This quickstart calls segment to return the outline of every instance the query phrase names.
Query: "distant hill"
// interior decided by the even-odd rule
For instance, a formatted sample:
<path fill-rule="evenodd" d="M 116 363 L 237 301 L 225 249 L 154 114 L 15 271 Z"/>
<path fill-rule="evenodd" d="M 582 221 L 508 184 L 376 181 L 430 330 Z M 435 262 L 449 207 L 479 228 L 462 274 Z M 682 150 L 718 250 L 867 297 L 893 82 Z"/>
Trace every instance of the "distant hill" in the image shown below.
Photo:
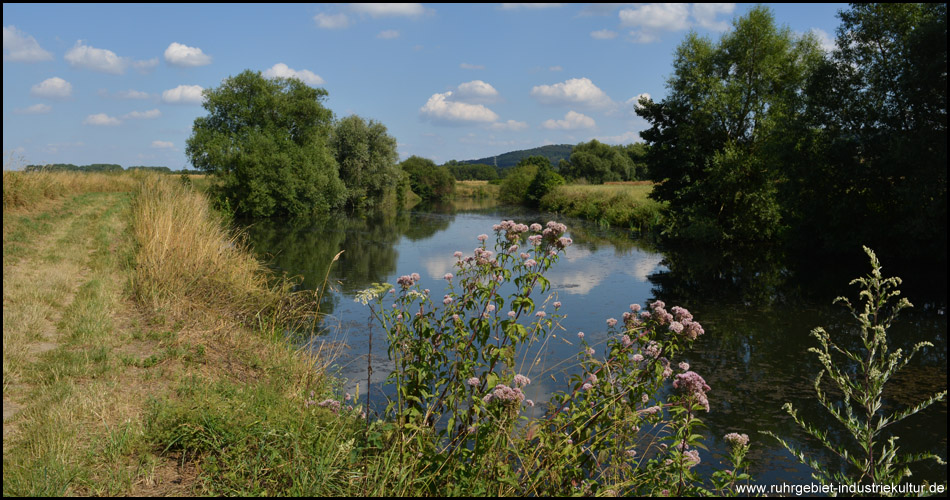
<path fill-rule="evenodd" d="M 480 164 L 495 165 L 501 169 L 513 167 L 522 159 L 531 156 L 543 156 L 547 158 L 553 166 L 557 166 L 561 158 L 568 161 L 574 146 L 567 144 L 560 145 L 550 145 L 531 149 L 515 151 L 502 154 L 495 156 L 458 162 L 462 164 Z"/>

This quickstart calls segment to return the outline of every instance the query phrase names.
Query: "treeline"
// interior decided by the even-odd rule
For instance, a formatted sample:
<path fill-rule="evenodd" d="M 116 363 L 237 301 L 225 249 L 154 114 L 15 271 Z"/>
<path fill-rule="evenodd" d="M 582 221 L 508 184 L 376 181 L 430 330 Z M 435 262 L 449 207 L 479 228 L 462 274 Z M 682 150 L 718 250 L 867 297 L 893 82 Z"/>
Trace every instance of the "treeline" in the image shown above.
<path fill-rule="evenodd" d="M 677 49 L 667 97 L 661 101 L 641 100 L 636 112 L 651 124 L 641 135 L 649 145 L 645 159 L 650 177 L 658 183 L 651 196 L 668 204 L 666 239 L 671 244 L 727 250 L 768 245 L 812 254 L 843 255 L 867 245 L 886 255 L 946 266 L 947 214 L 946 4 L 856 4 L 841 12 L 835 50 L 825 53 L 812 33 L 799 36 L 786 27 L 777 27 L 769 8 L 755 7 L 716 42 L 691 33 Z"/>
<path fill-rule="evenodd" d="M 200 174 L 203 172 L 196 170 L 183 169 L 173 171 L 169 167 L 163 166 L 131 166 L 124 170 L 120 164 L 112 164 L 98 163 L 79 166 L 67 163 L 57 163 L 53 164 L 35 165 L 36 164 L 27 165 L 24 169 L 25 172 L 86 172 L 109 173 L 138 170 L 172 174 Z"/>
<path fill-rule="evenodd" d="M 557 165 L 560 161 L 568 158 L 571 154 L 574 146 L 567 144 L 561 144 L 559 145 L 550 145 L 524 150 L 514 151 L 495 156 L 457 162 L 463 164 L 481 164 L 490 165 L 502 170 L 511 168 L 518 165 L 521 161 L 533 156 L 540 156 L 545 158 L 553 165 Z"/>

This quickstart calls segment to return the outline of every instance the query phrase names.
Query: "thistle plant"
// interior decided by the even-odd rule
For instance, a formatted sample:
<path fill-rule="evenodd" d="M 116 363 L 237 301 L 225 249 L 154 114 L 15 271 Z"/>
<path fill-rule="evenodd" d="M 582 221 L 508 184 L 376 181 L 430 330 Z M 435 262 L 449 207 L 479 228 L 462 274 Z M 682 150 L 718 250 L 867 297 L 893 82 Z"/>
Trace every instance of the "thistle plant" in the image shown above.
<path fill-rule="evenodd" d="M 865 305 L 858 309 L 845 297 L 837 297 L 834 303 L 841 303 L 851 311 L 859 326 L 862 349 L 852 351 L 834 342 L 828 332 L 819 326 L 811 332 L 820 345 L 808 350 L 816 354 L 823 368 L 815 379 L 814 386 L 818 401 L 847 431 L 848 444 L 836 442 L 830 433 L 804 421 L 789 402 L 783 407 L 800 427 L 841 460 L 834 469 L 812 459 L 772 433 L 765 433 L 774 437 L 804 464 L 811 468 L 813 478 L 826 484 L 898 484 L 911 473 L 910 464 L 931 459 L 945 466 L 945 460 L 933 453 L 899 454 L 898 437 L 887 433 L 893 425 L 946 398 L 946 390 L 935 394 L 916 405 L 888 413 L 883 407 L 884 385 L 924 347 L 934 347 L 929 341 L 917 342 L 906 356 L 902 349 L 890 350 L 886 334 L 901 310 L 913 306 L 896 288 L 902 283 L 899 277 L 882 277 L 880 262 L 872 250 L 864 246 L 873 270 L 868 276 L 852 280 L 850 284 L 862 287 L 859 296 Z M 832 400 L 823 388 L 826 377 L 842 395 L 841 400 Z"/>

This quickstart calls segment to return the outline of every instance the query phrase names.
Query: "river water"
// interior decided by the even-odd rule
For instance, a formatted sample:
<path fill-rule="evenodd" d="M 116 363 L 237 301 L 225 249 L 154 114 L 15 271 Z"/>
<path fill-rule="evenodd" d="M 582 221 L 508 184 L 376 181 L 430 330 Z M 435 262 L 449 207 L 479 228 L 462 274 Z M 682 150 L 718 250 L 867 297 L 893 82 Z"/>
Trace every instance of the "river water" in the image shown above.
<path fill-rule="evenodd" d="M 531 369 L 527 397 L 541 402 L 553 391 L 569 390 L 565 379 L 577 365 L 577 331 L 594 347 L 604 347 L 608 318 L 620 318 L 631 304 L 664 300 L 668 308 L 676 304 L 688 308 L 706 332 L 679 361 L 685 361 L 708 382 L 711 411 L 701 416 L 709 452 L 701 451 L 703 471 L 712 465 L 719 468 L 727 449 L 721 437 L 730 432 L 747 433 L 752 440 L 751 472 L 757 484 L 810 484 L 810 474 L 779 443 L 759 431 L 772 431 L 818 460 L 829 458 L 823 448 L 816 446 L 781 408 L 790 401 L 806 421 L 833 433 L 840 427 L 814 399 L 813 379 L 820 369 L 815 354 L 806 351 L 818 344 L 808 332 L 822 325 L 835 340 L 853 347 L 856 337 L 853 318 L 840 306 L 831 306 L 833 297 L 844 294 L 857 304 L 857 289 L 847 283 L 858 275 L 815 269 L 822 279 L 803 281 L 761 255 L 746 259 L 740 271 L 733 273 L 695 263 L 697 256 L 664 255 L 625 231 L 603 229 L 588 221 L 573 220 L 514 207 L 479 207 L 475 204 L 404 213 L 386 220 L 337 217 L 315 220 L 255 222 L 245 226 L 252 249 L 276 271 L 302 277 L 301 288 L 326 289 L 322 303 L 325 333 L 313 341 L 341 348 L 334 368 L 345 382 L 344 391 L 366 393 L 366 360 L 369 335 L 373 335 L 373 374 L 370 390 L 371 406 L 382 413 L 387 389 L 383 383 L 392 366 L 386 359 L 385 332 L 374 326 L 368 307 L 354 301 L 355 293 L 377 282 L 395 283 L 396 277 L 417 272 L 436 298 L 445 285 L 443 275 L 453 271 L 455 250 L 470 255 L 478 245 L 477 234 L 492 234 L 492 225 L 509 218 L 527 224 L 555 219 L 566 224 L 574 243 L 547 276 L 567 318 L 539 351 L 541 364 Z M 905 311 L 890 333 L 891 346 L 907 349 L 923 339 L 933 343 L 888 384 L 886 406 L 915 404 L 946 387 L 946 281 L 941 295 L 908 296 L 915 307 Z M 947 409 L 945 401 L 909 418 L 896 431 L 902 452 L 933 452 L 947 458 Z M 913 481 L 946 481 L 946 467 L 931 463 L 914 469 Z M 327 272 L 334 255 L 343 250 L 339 260 Z M 533 408 L 538 417 L 544 404 Z M 861 273 L 869 271 L 866 261 Z"/>

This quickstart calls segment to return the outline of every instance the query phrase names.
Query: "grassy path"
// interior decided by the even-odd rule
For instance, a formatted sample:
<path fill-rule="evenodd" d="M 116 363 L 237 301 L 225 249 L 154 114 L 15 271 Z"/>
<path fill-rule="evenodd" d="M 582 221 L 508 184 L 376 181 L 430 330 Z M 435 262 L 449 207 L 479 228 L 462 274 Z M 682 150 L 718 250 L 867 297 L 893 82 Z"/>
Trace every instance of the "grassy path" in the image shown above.
<path fill-rule="evenodd" d="M 125 291 L 132 248 L 126 233 L 130 195 L 126 193 L 88 193 L 77 196 L 37 214 L 4 215 L 3 290 L 3 445 L 4 495 L 108 495 L 144 493 L 162 480 L 163 462 L 146 453 L 137 454 L 145 460 L 128 462 L 135 435 L 141 435 L 146 392 L 152 399 L 168 392 L 169 381 L 154 369 L 154 356 L 175 334 L 145 326 Z M 152 493 L 174 493 L 168 489 Z"/>

